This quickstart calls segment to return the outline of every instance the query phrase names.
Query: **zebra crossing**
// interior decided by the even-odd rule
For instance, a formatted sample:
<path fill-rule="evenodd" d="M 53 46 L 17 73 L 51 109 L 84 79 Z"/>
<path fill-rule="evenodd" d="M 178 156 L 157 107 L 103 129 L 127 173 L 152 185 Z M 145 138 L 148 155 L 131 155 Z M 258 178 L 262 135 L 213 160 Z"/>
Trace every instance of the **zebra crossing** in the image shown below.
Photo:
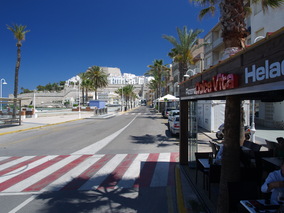
<path fill-rule="evenodd" d="M 130 112 L 126 112 L 122 114 L 125 115 L 133 115 L 138 116 L 136 115 L 147 117 L 157 117 L 157 115 L 152 113 L 149 113 L 145 112 L 147 113 L 143 113 L 139 112 L 141 113 Z"/>
<path fill-rule="evenodd" d="M 106 154 L 84 155 L 58 155 L 36 156 L 26 156 L 0 157 L 0 193 L 24 193 L 33 192 L 56 191 L 76 190 L 80 191 L 89 190 L 95 190 L 101 188 L 108 188 L 157 187 L 174 185 L 174 167 L 177 161 L 178 153 L 142 153 L 140 154 Z"/>

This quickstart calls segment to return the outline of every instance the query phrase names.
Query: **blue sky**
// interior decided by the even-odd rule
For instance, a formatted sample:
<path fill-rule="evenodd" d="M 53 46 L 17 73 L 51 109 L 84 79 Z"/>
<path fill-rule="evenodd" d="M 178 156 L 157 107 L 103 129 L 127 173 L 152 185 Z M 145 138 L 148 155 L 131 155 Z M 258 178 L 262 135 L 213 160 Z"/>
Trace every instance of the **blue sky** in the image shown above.
<path fill-rule="evenodd" d="M 162 38 L 163 34 L 176 36 L 176 27 L 181 27 L 185 25 L 190 29 L 203 29 L 202 38 L 217 22 L 218 16 L 205 18 L 201 22 L 198 18 L 198 14 L 201 8 L 195 6 L 187 0 L 65 0 L 0 0 L 0 78 L 4 78 L 8 84 L 3 86 L 3 98 L 13 93 L 16 56 L 16 42 L 11 31 L 7 30 L 6 25 L 18 24 L 25 25 L 30 32 L 26 34 L 26 39 L 23 43 L 22 50 L 22 58 L 19 76 L 19 94 L 22 87 L 32 90 L 38 86 L 66 80 L 84 71 L 92 65 L 120 68 L 122 73 L 132 73 L 138 75 L 142 75 L 148 70 L 147 65 L 151 64 L 156 59 L 163 59 L 165 63 L 171 63 L 171 59 L 167 55 L 172 46 L 168 41 Z"/>

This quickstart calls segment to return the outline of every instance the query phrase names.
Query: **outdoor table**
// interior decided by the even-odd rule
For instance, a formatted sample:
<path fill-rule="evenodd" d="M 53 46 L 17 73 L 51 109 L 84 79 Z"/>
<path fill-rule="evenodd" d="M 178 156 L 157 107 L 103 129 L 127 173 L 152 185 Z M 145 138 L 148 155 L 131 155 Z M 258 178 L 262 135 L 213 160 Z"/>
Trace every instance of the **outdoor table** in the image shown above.
<path fill-rule="evenodd" d="M 241 209 L 242 211 L 240 212 L 245 212 L 242 210 L 247 210 L 247 212 L 252 213 L 264 212 L 267 213 L 276 213 L 277 211 L 280 207 L 280 205 L 276 202 L 268 204 L 266 204 L 264 199 L 260 199 L 262 200 L 241 200 L 240 203 L 243 208 Z"/>
<path fill-rule="evenodd" d="M 252 151 L 252 149 L 245 146 L 241 146 L 241 149 L 244 151 Z"/>
<path fill-rule="evenodd" d="M 202 166 L 204 170 L 205 169 L 210 169 L 210 166 L 208 158 L 202 158 L 198 159 L 198 160 Z M 213 164 L 215 161 L 215 159 L 213 159 Z"/>

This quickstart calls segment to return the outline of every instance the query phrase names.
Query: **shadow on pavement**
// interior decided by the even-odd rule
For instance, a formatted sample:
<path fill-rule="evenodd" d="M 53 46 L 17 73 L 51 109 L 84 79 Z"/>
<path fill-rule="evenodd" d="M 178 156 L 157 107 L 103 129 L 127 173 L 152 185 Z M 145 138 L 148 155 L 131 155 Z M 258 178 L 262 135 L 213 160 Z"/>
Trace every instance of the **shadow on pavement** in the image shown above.
<path fill-rule="evenodd" d="M 36 197 L 37 205 L 34 205 L 28 208 L 31 212 L 52 213 L 59 213 L 66 212 L 70 213 L 87 212 L 139 212 L 155 213 L 158 212 L 168 212 L 168 208 L 175 209 L 175 202 L 172 200 L 172 206 L 168 207 L 168 199 L 175 199 L 173 197 L 168 195 L 169 187 L 174 185 L 174 174 L 173 170 L 176 162 L 141 162 L 140 178 L 134 179 L 123 179 L 123 185 L 133 187 L 120 187 L 118 183 L 121 178 L 121 174 L 113 172 L 114 173 L 98 176 L 92 179 L 76 178 L 69 181 L 62 189 L 62 185 L 55 186 L 47 192 L 45 192 Z M 151 175 L 151 167 L 158 167 L 168 166 L 170 171 L 166 170 L 167 174 L 160 172 L 159 176 L 168 176 L 166 186 L 150 187 L 153 170 Z M 79 191 L 79 188 L 88 181 L 95 181 L 98 179 L 103 179 L 101 184 L 88 191 Z M 171 193 L 174 194 L 174 188 L 172 186 Z"/>

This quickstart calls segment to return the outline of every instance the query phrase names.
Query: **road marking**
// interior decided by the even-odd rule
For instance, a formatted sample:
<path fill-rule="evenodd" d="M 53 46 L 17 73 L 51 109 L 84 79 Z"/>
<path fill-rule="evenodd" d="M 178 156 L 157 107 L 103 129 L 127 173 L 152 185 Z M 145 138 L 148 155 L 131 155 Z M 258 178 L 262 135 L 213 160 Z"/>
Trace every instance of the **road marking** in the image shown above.
<path fill-rule="evenodd" d="M 36 194 L 39 192 L 48 191 L 95 190 L 101 188 L 107 188 L 111 189 L 124 188 L 151 187 L 160 187 L 174 184 L 173 177 L 169 174 L 174 172 L 174 165 L 176 165 L 178 153 L 141 153 L 137 154 L 116 154 L 94 155 L 83 155 L 35 156 L 29 156 L 29 161 L 22 161 L 15 165 L 8 162 L 11 166 L 1 171 L 9 171 L 8 175 L 0 176 L 0 195 L 8 195 L 18 193 L 29 194 Z M 23 169 L 23 162 L 27 163 Z M 16 157 L 14 161 L 19 161 Z"/>
<path fill-rule="evenodd" d="M 81 187 L 80 186 L 79 190 L 88 190 L 93 189 L 91 190 L 96 190 L 98 187 L 108 176 L 113 174 L 113 171 L 120 163 L 126 156 L 126 154 L 117 154 L 106 164 L 93 176 Z"/>
<path fill-rule="evenodd" d="M 138 115 L 137 115 L 124 127 L 116 132 L 101 140 L 97 142 L 82 149 L 72 153 L 74 155 L 94 154 L 96 153 L 112 141 L 120 134 L 129 126 L 130 126 L 132 122 L 136 119 Z"/>
<path fill-rule="evenodd" d="M 32 196 L 19 205 L 12 210 L 7 213 L 15 213 L 22 209 L 22 208 L 32 201 L 36 198 L 36 196 Z"/>

